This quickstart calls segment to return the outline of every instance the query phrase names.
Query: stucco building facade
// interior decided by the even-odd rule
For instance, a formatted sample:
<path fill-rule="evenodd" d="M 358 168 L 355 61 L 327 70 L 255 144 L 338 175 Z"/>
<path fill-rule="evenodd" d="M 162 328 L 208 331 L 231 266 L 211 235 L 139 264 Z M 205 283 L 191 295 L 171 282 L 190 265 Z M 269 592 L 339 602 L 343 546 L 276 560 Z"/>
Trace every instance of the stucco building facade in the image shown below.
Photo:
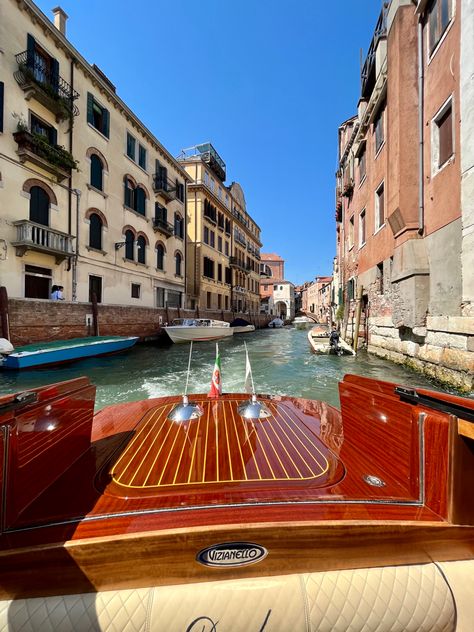
<path fill-rule="evenodd" d="M 186 242 L 186 182 L 191 179 L 180 164 L 117 95 L 115 87 L 97 66 L 89 64 L 66 38 L 66 16 L 61 9 L 55 9 L 54 24 L 29 0 L 5 0 L 0 7 L 1 128 L 0 139 L 1 166 L 0 171 L 0 284 L 5 286 L 11 297 L 49 299 L 52 284 L 63 285 L 66 300 L 88 302 L 95 293 L 98 302 L 149 307 L 175 307 L 184 305 Z"/>
<path fill-rule="evenodd" d="M 384 4 L 362 71 L 361 94 L 357 114 L 339 127 L 339 166 L 337 174 L 336 199 L 338 302 L 344 308 L 344 327 L 351 337 L 357 298 L 362 310 L 360 335 L 364 335 L 370 351 L 408 365 L 465 390 L 472 389 L 474 372 L 473 267 L 473 163 L 472 135 L 474 112 L 473 84 L 474 70 L 473 42 L 474 4 L 468 0 L 421 0 L 415 3 L 404 0 L 393 0 Z"/>
<path fill-rule="evenodd" d="M 226 186 L 226 165 L 210 142 L 183 151 L 179 161 L 193 181 L 188 186 L 187 208 L 188 212 L 187 233 L 188 237 L 187 280 L 187 307 L 191 309 L 205 309 L 258 314 L 260 307 L 259 289 L 260 275 L 260 228 L 248 213 L 243 189 L 237 182 Z"/>

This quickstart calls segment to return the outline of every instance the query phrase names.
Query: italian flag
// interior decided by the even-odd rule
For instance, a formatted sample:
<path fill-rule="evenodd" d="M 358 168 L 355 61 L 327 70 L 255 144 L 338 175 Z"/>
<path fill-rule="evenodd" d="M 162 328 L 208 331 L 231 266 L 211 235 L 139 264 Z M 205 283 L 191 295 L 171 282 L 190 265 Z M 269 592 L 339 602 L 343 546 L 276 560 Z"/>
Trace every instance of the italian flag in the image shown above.
<path fill-rule="evenodd" d="M 216 356 L 214 368 L 211 383 L 210 390 L 208 394 L 208 398 L 218 398 L 222 393 L 221 365 L 219 351 L 218 347 L 218 343 L 216 343 Z"/>

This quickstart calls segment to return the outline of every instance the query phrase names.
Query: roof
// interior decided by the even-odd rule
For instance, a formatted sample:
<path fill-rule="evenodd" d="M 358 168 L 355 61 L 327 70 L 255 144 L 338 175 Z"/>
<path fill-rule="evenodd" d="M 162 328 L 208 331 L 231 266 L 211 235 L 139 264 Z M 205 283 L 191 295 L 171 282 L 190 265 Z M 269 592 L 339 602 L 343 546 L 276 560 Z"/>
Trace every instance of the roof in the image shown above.
<path fill-rule="evenodd" d="M 274 261 L 285 261 L 280 256 L 274 253 L 269 253 L 267 254 L 261 253 L 261 260 Z"/>

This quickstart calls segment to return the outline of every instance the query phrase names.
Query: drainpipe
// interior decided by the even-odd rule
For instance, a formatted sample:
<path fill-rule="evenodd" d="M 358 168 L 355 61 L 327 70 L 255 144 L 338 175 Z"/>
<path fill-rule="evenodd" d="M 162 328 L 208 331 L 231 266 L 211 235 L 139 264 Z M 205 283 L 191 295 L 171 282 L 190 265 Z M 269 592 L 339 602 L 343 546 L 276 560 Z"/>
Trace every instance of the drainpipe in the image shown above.
<path fill-rule="evenodd" d="M 423 236 L 424 228 L 424 116 L 424 87 L 423 42 L 423 27 L 421 15 L 418 22 L 418 108 L 419 160 L 419 221 L 418 233 Z"/>
<path fill-rule="evenodd" d="M 81 191 L 78 189 L 72 189 L 72 193 L 76 194 L 76 241 L 75 254 L 73 258 L 72 265 L 72 301 L 77 303 L 77 273 L 79 250 L 79 214 Z"/>

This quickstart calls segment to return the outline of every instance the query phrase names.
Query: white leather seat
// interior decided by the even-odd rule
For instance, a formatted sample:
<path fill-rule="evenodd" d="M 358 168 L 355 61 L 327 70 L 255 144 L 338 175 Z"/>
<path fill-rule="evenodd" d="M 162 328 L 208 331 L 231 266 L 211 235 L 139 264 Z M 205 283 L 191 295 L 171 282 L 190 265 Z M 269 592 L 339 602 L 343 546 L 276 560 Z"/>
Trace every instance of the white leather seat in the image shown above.
<path fill-rule="evenodd" d="M 453 562 L 440 565 L 433 564 L 338 571 L 193 584 L 8 601 L 0 602 L 0 632 L 212 632 L 352 632 L 466 632 L 473 630 L 474 608 L 472 581 L 474 562 Z M 456 593 L 459 589 L 461 593 L 461 609 L 456 626 Z M 450 576 L 454 585 L 453 593 L 448 583 Z"/>

